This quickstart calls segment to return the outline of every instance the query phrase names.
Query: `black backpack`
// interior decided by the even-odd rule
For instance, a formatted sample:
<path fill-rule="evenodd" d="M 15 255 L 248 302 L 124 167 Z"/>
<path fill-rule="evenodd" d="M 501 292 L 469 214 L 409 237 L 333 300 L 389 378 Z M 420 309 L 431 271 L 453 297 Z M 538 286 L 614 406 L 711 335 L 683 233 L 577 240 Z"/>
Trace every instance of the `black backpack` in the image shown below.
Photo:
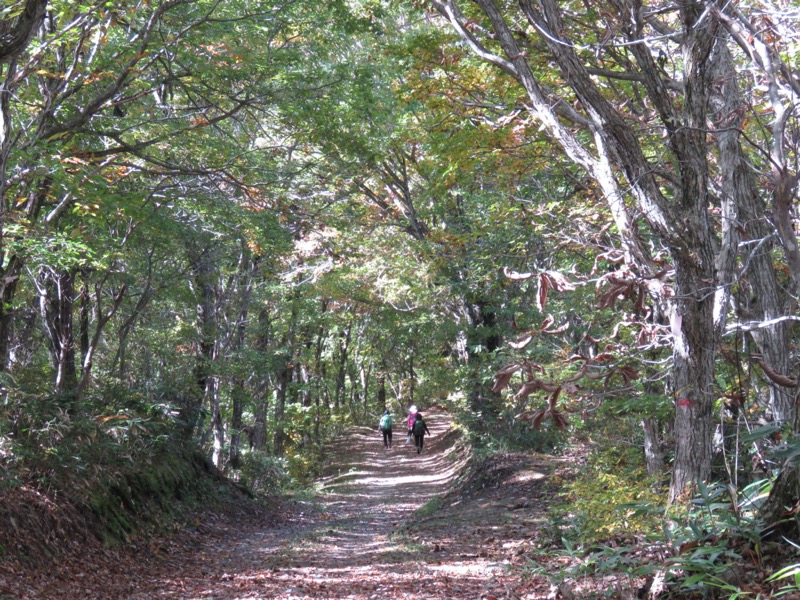
<path fill-rule="evenodd" d="M 417 419 L 412 428 L 413 434 L 419 436 L 424 435 L 425 429 L 425 422 L 421 419 Z"/>

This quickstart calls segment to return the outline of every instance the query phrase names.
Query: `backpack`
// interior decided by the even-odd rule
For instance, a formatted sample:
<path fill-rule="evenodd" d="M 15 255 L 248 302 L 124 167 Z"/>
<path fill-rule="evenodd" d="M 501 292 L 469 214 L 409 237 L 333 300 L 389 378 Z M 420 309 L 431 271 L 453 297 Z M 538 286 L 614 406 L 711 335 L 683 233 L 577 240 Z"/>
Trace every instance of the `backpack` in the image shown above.
<path fill-rule="evenodd" d="M 387 430 L 391 428 L 391 415 L 387 414 L 385 414 L 381 417 L 379 427 L 383 430 Z"/>
<path fill-rule="evenodd" d="M 425 429 L 425 422 L 421 419 L 417 419 L 412 428 L 413 435 L 420 436 L 424 435 Z"/>

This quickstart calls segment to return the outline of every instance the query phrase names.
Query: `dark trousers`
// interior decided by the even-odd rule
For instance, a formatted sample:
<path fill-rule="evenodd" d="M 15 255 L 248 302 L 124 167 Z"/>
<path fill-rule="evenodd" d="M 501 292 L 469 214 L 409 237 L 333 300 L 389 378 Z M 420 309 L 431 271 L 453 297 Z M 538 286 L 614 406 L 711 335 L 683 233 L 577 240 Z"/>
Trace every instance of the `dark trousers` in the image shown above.
<path fill-rule="evenodd" d="M 425 434 L 421 435 L 414 434 L 415 447 L 417 448 L 418 453 L 422 450 L 424 443 L 424 435 Z"/>
<path fill-rule="evenodd" d="M 392 430 L 390 429 L 383 429 L 385 430 L 381 430 L 383 434 L 383 438 L 384 446 L 388 448 L 389 447 L 391 447 L 392 443 Z"/>

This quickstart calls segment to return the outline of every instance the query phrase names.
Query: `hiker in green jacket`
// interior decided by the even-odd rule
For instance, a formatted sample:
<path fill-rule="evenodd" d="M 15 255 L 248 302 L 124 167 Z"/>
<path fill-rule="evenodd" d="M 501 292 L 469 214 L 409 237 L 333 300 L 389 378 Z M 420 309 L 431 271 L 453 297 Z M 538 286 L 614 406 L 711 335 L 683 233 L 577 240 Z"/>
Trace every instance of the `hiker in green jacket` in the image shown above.
<path fill-rule="evenodd" d="M 391 448 L 392 442 L 392 420 L 391 415 L 388 410 L 385 410 L 380 420 L 379 424 L 379 428 L 383 435 L 384 448 Z"/>

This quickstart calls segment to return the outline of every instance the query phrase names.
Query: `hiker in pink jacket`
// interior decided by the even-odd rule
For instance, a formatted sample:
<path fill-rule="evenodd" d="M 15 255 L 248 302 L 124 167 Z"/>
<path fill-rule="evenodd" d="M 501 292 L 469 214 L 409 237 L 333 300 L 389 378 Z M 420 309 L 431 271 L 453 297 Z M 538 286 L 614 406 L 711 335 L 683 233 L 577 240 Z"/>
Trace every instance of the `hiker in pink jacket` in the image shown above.
<path fill-rule="evenodd" d="M 412 436 L 412 429 L 415 421 L 415 417 L 418 411 L 417 406 L 413 405 L 409 407 L 407 421 L 407 426 L 408 432 L 407 439 L 407 443 L 410 443 Z"/>

